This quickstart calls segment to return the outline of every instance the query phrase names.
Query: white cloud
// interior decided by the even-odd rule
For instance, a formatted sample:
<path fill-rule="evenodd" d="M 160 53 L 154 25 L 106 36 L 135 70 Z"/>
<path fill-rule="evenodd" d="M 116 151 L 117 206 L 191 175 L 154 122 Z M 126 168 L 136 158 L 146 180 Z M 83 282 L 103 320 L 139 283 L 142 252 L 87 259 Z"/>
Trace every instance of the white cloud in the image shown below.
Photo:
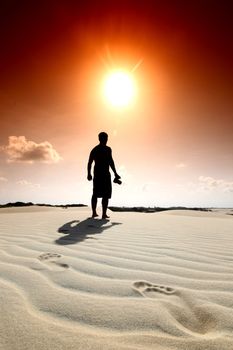
<path fill-rule="evenodd" d="M 30 141 L 25 138 L 25 136 L 10 136 L 8 145 L 0 148 L 7 154 L 8 158 L 7 162 L 21 162 L 32 163 L 36 162 L 51 163 L 56 163 L 62 159 L 61 157 L 49 142 L 45 141 L 41 143 L 35 143 L 34 141 Z"/>
<path fill-rule="evenodd" d="M 187 164 L 186 164 L 182 162 L 181 162 L 177 164 L 176 163 L 176 168 L 183 168 L 187 167 Z"/>
<path fill-rule="evenodd" d="M 8 179 L 4 177 L 0 176 L 0 182 L 8 182 Z"/>
<path fill-rule="evenodd" d="M 35 188 L 39 188 L 41 187 L 40 184 L 34 184 L 26 180 L 20 180 L 15 183 L 22 186 L 27 186 Z"/>
<path fill-rule="evenodd" d="M 203 190 L 207 190 L 211 191 L 212 190 L 219 189 L 225 192 L 233 192 L 233 181 L 229 181 L 231 182 L 221 179 L 215 179 L 211 177 L 199 176 L 198 181 L 199 179 L 199 185 Z"/>

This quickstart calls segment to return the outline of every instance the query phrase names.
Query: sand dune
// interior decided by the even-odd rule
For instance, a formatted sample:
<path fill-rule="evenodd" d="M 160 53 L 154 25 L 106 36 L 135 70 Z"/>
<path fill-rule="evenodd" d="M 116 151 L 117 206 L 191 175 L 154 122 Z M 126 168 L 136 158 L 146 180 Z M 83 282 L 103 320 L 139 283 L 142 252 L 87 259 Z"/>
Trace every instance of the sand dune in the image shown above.
<path fill-rule="evenodd" d="M 48 349 L 147 349 L 169 350 L 233 350 L 233 218 L 231 210 L 209 212 L 183 211 L 172 211 L 149 214 L 141 213 L 111 213 L 111 220 L 89 219 L 90 208 L 71 208 L 67 209 L 55 208 L 28 207 L 0 209 L 0 307 L 1 311 L 0 328 L 0 348 L 5 350 Z"/>

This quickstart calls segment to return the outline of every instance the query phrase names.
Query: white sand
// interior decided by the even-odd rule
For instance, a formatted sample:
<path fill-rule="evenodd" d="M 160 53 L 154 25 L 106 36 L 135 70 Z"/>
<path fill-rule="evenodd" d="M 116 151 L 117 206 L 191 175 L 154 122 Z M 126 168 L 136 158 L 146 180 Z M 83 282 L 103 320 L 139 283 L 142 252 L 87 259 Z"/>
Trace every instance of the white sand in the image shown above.
<path fill-rule="evenodd" d="M 101 349 L 212 350 L 233 350 L 233 215 L 233 211 L 218 211 L 211 213 L 188 211 L 171 211 L 151 214 L 135 213 L 111 213 L 111 220 L 107 222 L 89 219 L 90 209 L 84 208 L 74 208 L 70 209 L 29 207 L 23 208 L 0 209 L 0 348 L 6 350 L 83 349 Z"/>

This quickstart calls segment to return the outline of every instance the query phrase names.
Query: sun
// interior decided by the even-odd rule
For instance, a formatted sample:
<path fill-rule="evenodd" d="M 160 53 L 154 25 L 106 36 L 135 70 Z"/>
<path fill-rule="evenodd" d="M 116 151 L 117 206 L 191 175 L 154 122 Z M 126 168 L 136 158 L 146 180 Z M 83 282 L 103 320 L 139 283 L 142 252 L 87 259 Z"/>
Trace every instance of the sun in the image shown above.
<path fill-rule="evenodd" d="M 132 74 L 122 70 L 117 70 L 119 71 L 115 71 L 108 75 L 104 82 L 104 96 L 106 100 L 110 104 L 115 107 L 125 107 L 129 105 L 134 101 L 136 93 L 136 85 Z"/>

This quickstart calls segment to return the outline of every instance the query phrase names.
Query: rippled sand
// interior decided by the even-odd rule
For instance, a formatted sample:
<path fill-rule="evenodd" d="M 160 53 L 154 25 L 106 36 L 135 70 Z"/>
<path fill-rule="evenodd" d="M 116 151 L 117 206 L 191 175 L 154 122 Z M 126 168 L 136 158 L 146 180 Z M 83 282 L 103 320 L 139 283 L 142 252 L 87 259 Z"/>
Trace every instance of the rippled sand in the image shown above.
<path fill-rule="evenodd" d="M 211 350 L 233 350 L 233 211 L 200 212 L 192 211 L 171 211 L 156 213 L 111 213 L 110 221 L 87 218 L 91 211 L 86 208 L 72 208 L 68 209 L 30 207 L 22 208 L 0 209 L 0 348 L 5 350 L 50 349 L 102 349 Z"/>

